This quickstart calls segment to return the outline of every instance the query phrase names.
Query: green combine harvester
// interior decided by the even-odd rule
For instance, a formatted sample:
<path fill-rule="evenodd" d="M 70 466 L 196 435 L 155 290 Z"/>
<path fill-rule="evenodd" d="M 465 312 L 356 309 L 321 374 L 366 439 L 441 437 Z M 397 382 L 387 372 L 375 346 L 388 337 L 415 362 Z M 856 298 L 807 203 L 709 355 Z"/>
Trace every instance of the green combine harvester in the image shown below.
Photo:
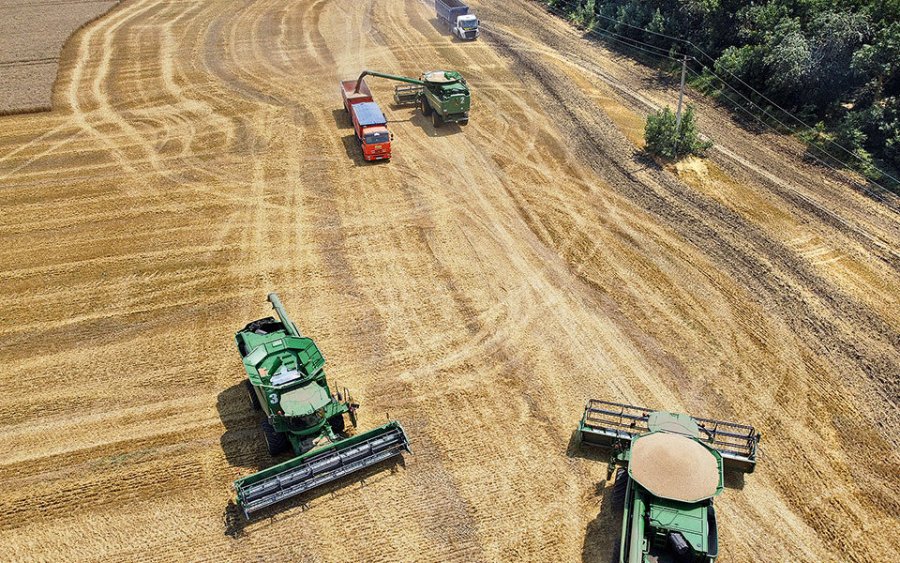
<path fill-rule="evenodd" d="M 718 555 L 718 535 L 713 499 L 724 489 L 724 470 L 752 473 L 756 464 L 757 450 L 761 435 L 750 426 L 715 420 L 693 418 L 687 415 L 653 411 L 645 408 L 590 399 L 577 430 L 578 443 L 600 447 L 611 454 L 607 479 L 617 472 L 611 497 L 614 510 L 624 510 L 617 561 L 621 563 L 712 563 Z"/>
<path fill-rule="evenodd" d="M 267 298 L 277 313 L 279 320 L 269 317 L 253 321 L 234 335 L 248 377 L 246 383 L 252 405 L 267 416 L 262 425 L 269 454 L 276 456 L 291 448 L 296 457 L 234 482 L 238 503 L 247 518 L 257 511 L 410 450 L 407 436 L 399 423 L 394 421 L 375 429 L 348 437 L 344 433 L 346 414 L 355 428 L 357 406 L 344 388 L 343 392 L 330 390 L 323 369 L 325 361 L 314 341 L 303 336 L 288 316 L 276 294 L 271 292 Z"/>
<path fill-rule="evenodd" d="M 417 105 L 424 116 L 431 118 L 433 126 L 437 128 L 446 123 L 457 123 L 462 126 L 468 124 L 471 99 L 466 81 L 458 71 L 432 71 L 424 72 L 419 79 L 365 70 L 358 76 L 355 92 L 359 92 L 365 76 L 369 75 L 407 83 L 410 86 L 396 86 L 394 93 L 394 102 L 399 105 Z"/>

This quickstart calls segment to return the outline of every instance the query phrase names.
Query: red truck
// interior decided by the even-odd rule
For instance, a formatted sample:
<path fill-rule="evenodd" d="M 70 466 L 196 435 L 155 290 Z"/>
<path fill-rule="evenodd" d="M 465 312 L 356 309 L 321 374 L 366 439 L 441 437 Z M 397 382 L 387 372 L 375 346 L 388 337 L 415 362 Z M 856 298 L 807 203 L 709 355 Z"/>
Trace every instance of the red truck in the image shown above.
<path fill-rule="evenodd" d="M 360 144 L 365 161 L 386 160 L 391 158 L 391 136 L 387 128 L 387 121 L 378 104 L 374 102 L 370 90 L 363 80 L 359 80 L 359 87 L 357 92 L 357 80 L 346 80 L 341 82 L 341 92 L 345 110 L 350 114 L 357 139 Z"/>

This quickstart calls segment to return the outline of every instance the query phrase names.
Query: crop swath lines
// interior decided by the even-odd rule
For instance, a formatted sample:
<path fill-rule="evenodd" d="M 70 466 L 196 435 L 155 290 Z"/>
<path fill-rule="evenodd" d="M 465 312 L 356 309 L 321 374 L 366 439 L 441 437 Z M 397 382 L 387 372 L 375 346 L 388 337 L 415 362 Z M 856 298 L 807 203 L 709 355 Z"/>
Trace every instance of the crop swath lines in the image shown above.
<path fill-rule="evenodd" d="M 188 553 L 205 560 L 356 558 L 362 560 L 591 560 L 615 539 L 603 505 L 604 464 L 570 455 L 570 432 L 589 395 L 752 422 L 763 430 L 766 459 L 740 492 L 717 499 L 723 560 L 826 560 L 839 552 L 865 559 L 899 558 L 895 535 L 864 533 L 862 524 L 889 530 L 899 503 L 890 463 L 854 464 L 896 452 L 895 389 L 898 274 L 885 247 L 900 231 L 891 210 L 852 191 L 731 125 L 715 106 L 701 105 L 701 126 L 728 151 L 714 154 L 706 178 L 643 160 L 632 130 L 648 107 L 675 101 L 675 94 L 646 70 L 601 49 L 527 1 L 475 6 L 489 33 L 474 43 L 455 42 L 433 22 L 434 14 L 418 0 L 361 3 L 350 0 L 129 0 L 77 34 L 63 51 L 52 114 L 0 117 L 0 353 L 7 369 L 0 377 L 0 450 L 12 453 L 0 466 L 0 558 L 174 560 Z M 241 523 L 233 506 L 232 480 L 271 463 L 259 439 L 259 420 L 247 404 L 232 333 L 267 312 L 263 296 L 272 289 L 299 306 L 295 321 L 327 351 L 329 375 L 359 399 L 362 430 L 398 418 L 411 436 L 414 456 L 304 496 L 255 522 Z M 396 155 L 387 165 L 361 166 L 337 93 L 336 83 L 368 68 L 409 75 L 439 67 L 463 70 L 474 92 L 471 124 L 435 130 L 412 110 L 389 105 L 392 83 L 370 83 L 391 121 Z M 809 491 L 831 491 L 811 506 Z M 850 474 L 862 487 L 838 487 Z"/>

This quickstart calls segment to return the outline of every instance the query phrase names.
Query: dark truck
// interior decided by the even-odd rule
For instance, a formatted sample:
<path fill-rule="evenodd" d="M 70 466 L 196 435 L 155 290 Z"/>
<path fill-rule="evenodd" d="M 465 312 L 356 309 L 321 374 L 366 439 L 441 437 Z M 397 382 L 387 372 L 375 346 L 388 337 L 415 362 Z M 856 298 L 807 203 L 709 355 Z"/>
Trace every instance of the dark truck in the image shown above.
<path fill-rule="evenodd" d="M 469 7 L 460 0 L 435 0 L 435 8 L 437 16 L 447 24 L 450 32 L 463 40 L 473 40 L 477 38 L 479 34 L 479 23 L 477 18 L 474 13 L 469 13 Z"/>

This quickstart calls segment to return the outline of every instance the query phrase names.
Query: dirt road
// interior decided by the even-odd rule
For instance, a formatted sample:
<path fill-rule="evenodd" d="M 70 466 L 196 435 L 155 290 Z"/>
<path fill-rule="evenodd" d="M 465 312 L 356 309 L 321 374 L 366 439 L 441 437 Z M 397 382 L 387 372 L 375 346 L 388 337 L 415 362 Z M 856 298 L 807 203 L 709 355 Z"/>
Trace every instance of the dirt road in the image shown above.
<path fill-rule="evenodd" d="M 642 117 L 649 107 L 675 102 L 675 93 L 652 73 L 587 41 L 531 3 L 476 4 L 485 32 L 476 43 L 455 43 L 419 0 L 358 2 L 348 0 L 126 1 L 72 38 L 63 53 L 52 114 L 0 117 L 0 366 L 0 483 L 0 560 L 418 560 L 608 560 L 618 525 L 605 505 L 605 462 L 570 447 L 571 435 L 587 397 L 604 398 L 755 424 L 764 434 L 759 471 L 730 485 L 718 502 L 723 561 L 895 560 L 900 556 L 897 493 L 900 224 L 896 199 L 868 197 L 840 177 L 803 164 L 792 141 L 747 133 L 716 108 L 699 102 L 702 128 L 719 147 L 710 159 L 662 169 L 639 151 Z M 276 289 L 297 322 L 324 350 L 330 377 L 355 390 L 363 429 L 398 418 L 410 434 L 415 455 L 245 525 L 230 504 L 232 480 L 270 463 L 241 385 L 242 372 L 230 335 L 248 321 L 268 314 L 264 295 Z M 412 110 L 388 106 L 392 83 L 371 81 L 396 136 L 392 163 L 364 165 L 340 104 L 337 83 L 365 68 L 408 74 L 441 67 L 462 70 L 474 92 L 471 124 L 435 130 Z"/>

